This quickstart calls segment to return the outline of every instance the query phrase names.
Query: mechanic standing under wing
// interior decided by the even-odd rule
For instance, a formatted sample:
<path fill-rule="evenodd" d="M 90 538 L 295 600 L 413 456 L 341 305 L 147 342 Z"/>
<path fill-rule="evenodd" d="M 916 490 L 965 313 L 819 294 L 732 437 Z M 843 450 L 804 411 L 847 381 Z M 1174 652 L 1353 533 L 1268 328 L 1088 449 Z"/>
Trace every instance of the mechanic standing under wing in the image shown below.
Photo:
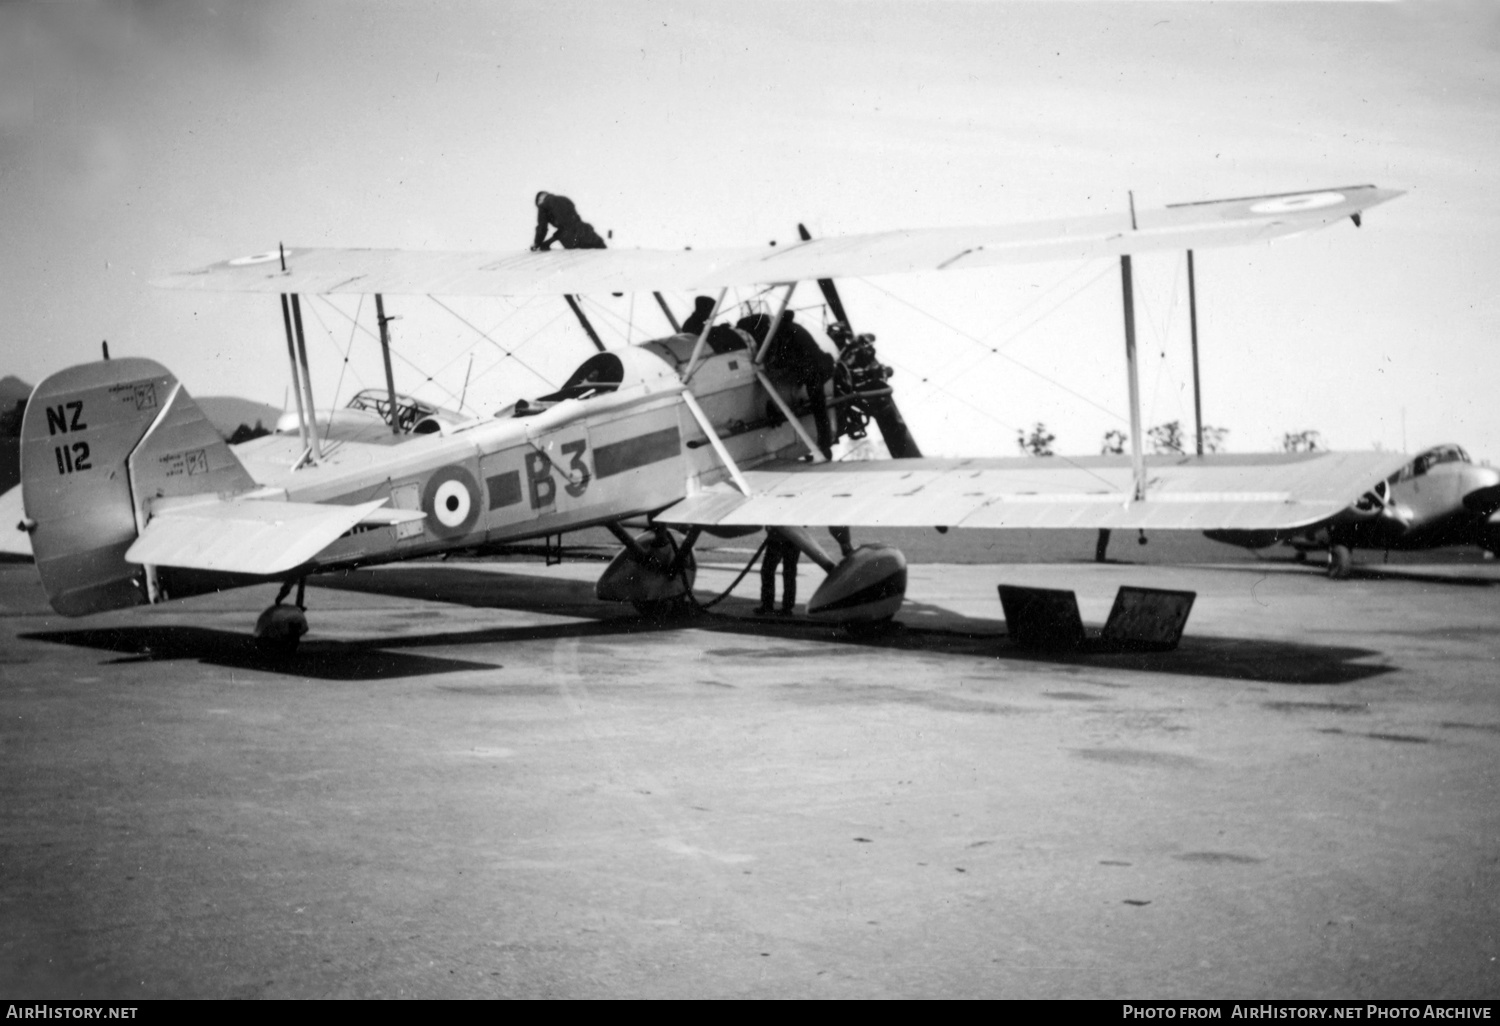
<path fill-rule="evenodd" d="M 786 616 L 793 613 L 796 601 L 797 568 L 800 555 L 800 550 L 775 529 L 767 530 L 768 537 L 763 556 L 761 570 L 761 605 L 754 611 L 756 615 L 767 615 L 777 611 L 775 605 L 775 580 L 778 563 L 783 567 L 783 600 L 778 614 Z"/>
<path fill-rule="evenodd" d="M 572 201 L 566 197 L 542 191 L 537 193 L 535 199 L 538 215 L 532 250 L 549 250 L 553 243 L 559 243 L 565 249 L 602 249 L 607 248 L 605 243 L 597 234 L 592 226 L 581 219 Z M 548 227 L 557 229 L 551 238 L 547 238 Z"/>

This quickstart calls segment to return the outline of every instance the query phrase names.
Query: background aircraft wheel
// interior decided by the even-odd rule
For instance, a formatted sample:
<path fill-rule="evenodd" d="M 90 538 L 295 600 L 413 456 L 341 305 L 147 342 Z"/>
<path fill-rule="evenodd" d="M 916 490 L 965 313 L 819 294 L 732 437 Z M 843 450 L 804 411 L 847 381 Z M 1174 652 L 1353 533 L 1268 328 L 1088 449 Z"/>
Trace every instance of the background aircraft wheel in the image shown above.
<path fill-rule="evenodd" d="M 1335 544 L 1330 547 L 1329 554 L 1329 561 L 1327 574 L 1330 579 L 1341 580 L 1349 577 L 1352 565 L 1352 554 L 1350 548 L 1344 545 Z"/>
<path fill-rule="evenodd" d="M 1302 549 L 1295 550 L 1293 558 L 1296 563 L 1306 563 L 1308 558 L 1307 551 Z"/>

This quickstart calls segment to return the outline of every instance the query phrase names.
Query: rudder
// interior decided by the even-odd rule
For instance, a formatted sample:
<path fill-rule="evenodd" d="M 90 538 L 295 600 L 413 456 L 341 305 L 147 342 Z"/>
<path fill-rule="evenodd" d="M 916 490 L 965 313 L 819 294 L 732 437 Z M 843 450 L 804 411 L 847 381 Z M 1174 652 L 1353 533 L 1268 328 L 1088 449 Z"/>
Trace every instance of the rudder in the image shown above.
<path fill-rule="evenodd" d="M 155 360 L 124 358 L 71 367 L 47 378 L 33 390 L 22 424 L 21 467 L 23 497 L 37 568 L 53 608 L 64 615 L 75 616 L 151 602 L 150 570 L 123 559 L 156 500 L 206 492 L 236 492 L 255 487 L 254 482 L 175 377 Z"/>

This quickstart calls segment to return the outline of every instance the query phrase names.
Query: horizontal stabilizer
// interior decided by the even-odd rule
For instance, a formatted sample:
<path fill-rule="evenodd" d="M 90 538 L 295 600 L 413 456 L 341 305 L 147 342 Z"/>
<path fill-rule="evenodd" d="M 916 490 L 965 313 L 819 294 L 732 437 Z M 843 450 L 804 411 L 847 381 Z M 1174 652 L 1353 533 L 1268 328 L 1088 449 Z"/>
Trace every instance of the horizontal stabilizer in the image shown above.
<path fill-rule="evenodd" d="M 378 510 L 385 500 L 347 506 L 229 498 L 158 511 L 124 555 L 130 563 L 267 576 L 281 574 L 306 564 L 327 546 L 359 523 L 386 524 L 414 518 L 396 510 Z"/>
<path fill-rule="evenodd" d="M 787 245 L 728 249 L 660 250 L 475 251 L 455 252 L 294 247 L 238 258 L 159 279 L 153 284 L 170 289 L 261 293 L 528 296 L 664 291 L 699 291 L 797 281 L 972 268 L 1002 264 L 1110 258 L 1127 253 L 1205 248 L 1252 243 L 1308 231 L 1351 217 L 1400 195 L 1399 191 L 1360 186 L 1182 204 L 1159 209 L 1003 225 L 918 229 L 821 238 Z"/>
<path fill-rule="evenodd" d="M 973 528 L 1134 529 L 1285 529 L 1313 525 L 1339 513 L 1408 461 L 1399 453 L 1303 453 L 1289 454 L 1148 457 L 1146 500 L 1133 501 L 1133 475 L 1128 458 L 1103 456 L 1079 458 L 925 459 L 811 464 L 799 462 L 745 472 L 752 496 L 717 487 L 683 500 L 655 518 L 670 526 L 839 525 L 874 527 L 952 526 Z"/>

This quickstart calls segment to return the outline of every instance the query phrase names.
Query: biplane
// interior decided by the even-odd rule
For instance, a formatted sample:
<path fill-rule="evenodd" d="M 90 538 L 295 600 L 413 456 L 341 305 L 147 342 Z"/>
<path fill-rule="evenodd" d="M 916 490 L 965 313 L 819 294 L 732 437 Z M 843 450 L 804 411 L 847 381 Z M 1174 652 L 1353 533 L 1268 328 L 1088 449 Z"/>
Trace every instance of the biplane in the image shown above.
<path fill-rule="evenodd" d="M 669 251 L 434 252 L 286 247 L 170 276 L 154 284 L 171 289 L 259 293 L 278 298 L 299 411 L 297 429 L 231 447 L 214 431 L 177 377 L 152 359 L 120 358 L 70 367 L 37 385 L 21 427 L 24 522 L 49 601 L 60 614 L 80 615 L 255 583 L 281 582 L 280 593 L 255 626 L 256 642 L 270 652 L 290 653 L 307 629 L 303 585 L 316 573 L 546 537 L 603 525 L 622 546 L 597 583 L 597 594 L 655 615 L 690 600 L 698 538 L 779 530 L 828 572 L 806 608 L 811 617 L 852 625 L 888 622 L 903 602 L 907 567 L 898 549 L 869 544 L 836 561 L 811 537 L 808 526 L 1291 531 L 1327 522 L 1407 460 L 1385 452 L 1147 457 L 1141 451 L 1131 254 L 1258 242 L 1352 220 L 1400 193 L 1367 185 L 1176 205 L 1147 211 L 1001 226 L 894 231 L 802 241 L 791 246 Z M 813 413 L 766 359 L 798 283 L 817 281 L 847 329 L 832 280 L 923 271 L 958 271 L 1008 263 L 1118 257 L 1121 270 L 1132 451 L 1127 458 L 925 459 L 912 439 L 869 350 L 852 391 L 831 400 L 842 425 L 874 420 L 896 460 L 831 463 L 814 443 Z M 558 389 L 485 418 L 442 417 L 397 394 L 391 374 L 385 295 L 557 296 L 666 291 L 719 296 L 701 331 L 593 353 Z M 299 301 L 301 295 L 374 294 L 388 394 L 364 397 L 360 429 L 338 433 L 315 412 Z M 742 286 L 771 288 L 776 312 L 760 335 L 720 330 L 727 290 Z M 835 334 L 846 350 L 869 343 L 845 329 Z"/>

